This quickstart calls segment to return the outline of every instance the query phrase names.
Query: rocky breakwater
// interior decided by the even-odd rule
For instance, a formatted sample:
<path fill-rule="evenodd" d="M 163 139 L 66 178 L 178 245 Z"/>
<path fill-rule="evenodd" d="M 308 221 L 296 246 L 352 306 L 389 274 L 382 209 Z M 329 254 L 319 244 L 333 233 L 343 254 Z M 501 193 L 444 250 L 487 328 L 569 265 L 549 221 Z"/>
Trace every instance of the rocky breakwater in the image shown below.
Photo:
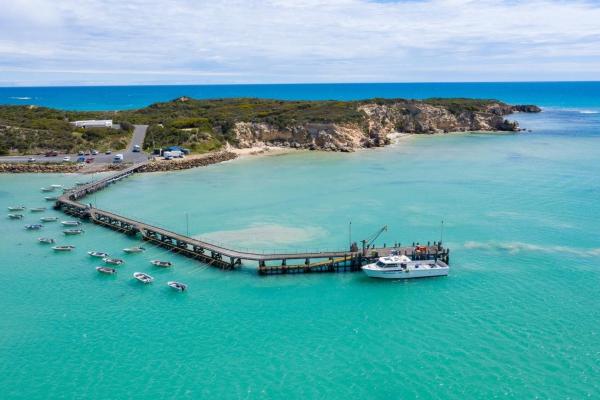
<path fill-rule="evenodd" d="M 199 156 L 190 156 L 186 158 L 169 160 L 168 161 L 162 160 L 156 160 L 148 163 L 137 172 L 161 172 L 166 171 L 181 170 L 199 167 L 206 166 L 234 159 L 238 156 L 234 153 L 225 151 Z"/>
<path fill-rule="evenodd" d="M 357 103 L 358 110 L 362 115 L 362 121 L 343 123 L 307 123 L 283 126 L 277 126 L 263 122 L 236 122 L 233 128 L 238 147 L 245 148 L 261 145 L 271 145 L 303 149 L 333 151 L 353 151 L 353 149 L 383 146 L 390 143 L 389 134 L 394 133 L 424 134 L 480 131 L 520 131 L 519 124 L 515 121 L 506 120 L 505 116 L 517 112 L 540 112 L 539 107 L 531 105 L 520 105 L 514 106 L 496 101 L 485 101 L 475 102 L 471 100 L 454 99 L 450 101 L 443 99 L 432 99 L 426 101 L 388 100 Z"/>
<path fill-rule="evenodd" d="M 79 172 L 81 168 L 81 165 L 75 164 L 53 163 L 22 163 L 13 162 L 9 163 L 0 163 L 0 173 L 72 173 Z"/>

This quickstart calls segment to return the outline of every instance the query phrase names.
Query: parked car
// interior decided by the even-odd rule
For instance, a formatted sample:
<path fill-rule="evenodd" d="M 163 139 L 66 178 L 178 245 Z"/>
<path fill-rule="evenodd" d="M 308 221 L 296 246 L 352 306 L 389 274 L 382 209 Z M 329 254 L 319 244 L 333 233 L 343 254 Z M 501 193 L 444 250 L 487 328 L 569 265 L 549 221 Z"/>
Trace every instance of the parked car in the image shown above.
<path fill-rule="evenodd" d="M 77 161 L 78 163 L 82 163 L 85 162 L 85 156 L 81 155 L 83 156 L 78 156 Z"/>
<path fill-rule="evenodd" d="M 88 157 L 85 161 L 85 163 L 89 163 L 87 164 L 94 162 L 95 159 L 92 157 Z"/>
<path fill-rule="evenodd" d="M 84 154 L 84 152 L 83 151 L 79 151 L 78 154 L 78 156 L 83 156 Z"/>
<path fill-rule="evenodd" d="M 112 154 L 112 152 L 110 149 L 106 151 L 105 154 L 108 155 Z"/>
<path fill-rule="evenodd" d="M 124 157 L 123 158 L 123 154 L 116 154 L 113 158 L 113 163 L 120 163 L 122 162 Z"/>
<path fill-rule="evenodd" d="M 91 154 L 91 152 L 90 151 L 86 151 L 84 155 L 86 156 L 90 156 Z"/>
<path fill-rule="evenodd" d="M 91 154 L 94 155 L 98 155 L 99 154 L 98 150 L 94 150 L 96 149 L 92 150 Z"/>
<path fill-rule="evenodd" d="M 34 162 L 37 160 L 33 157 L 29 157 L 27 160 L 27 162 Z"/>
<path fill-rule="evenodd" d="M 67 162 L 71 161 L 71 158 L 68 156 L 66 156 L 61 159 L 65 162 Z"/>
<path fill-rule="evenodd" d="M 45 153 L 45 157 L 53 157 L 58 156 L 58 153 L 55 151 L 50 151 Z"/>
<path fill-rule="evenodd" d="M 133 150 L 131 151 L 136 152 L 140 152 L 141 150 L 141 149 L 139 145 L 134 145 L 133 148 Z"/>

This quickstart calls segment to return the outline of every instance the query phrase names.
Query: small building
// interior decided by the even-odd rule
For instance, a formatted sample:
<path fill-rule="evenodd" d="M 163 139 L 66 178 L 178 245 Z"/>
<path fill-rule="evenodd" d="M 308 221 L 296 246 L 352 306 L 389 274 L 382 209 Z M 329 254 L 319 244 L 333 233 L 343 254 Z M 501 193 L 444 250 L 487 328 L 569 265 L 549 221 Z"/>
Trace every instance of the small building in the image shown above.
<path fill-rule="evenodd" d="M 69 122 L 73 125 L 77 127 L 90 128 L 95 127 L 112 128 L 113 126 L 113 121 L 111 120 L 82 120 L 80 121 L 75 121 Z"/>

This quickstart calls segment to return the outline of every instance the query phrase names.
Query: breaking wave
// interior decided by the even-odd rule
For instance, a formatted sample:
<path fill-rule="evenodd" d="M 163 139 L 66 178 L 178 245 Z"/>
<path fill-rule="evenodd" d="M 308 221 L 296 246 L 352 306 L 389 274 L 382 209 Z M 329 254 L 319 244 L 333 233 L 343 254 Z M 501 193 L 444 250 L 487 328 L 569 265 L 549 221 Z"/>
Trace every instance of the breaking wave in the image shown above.
<path fill-rule="evenodd" d="M 33 98 L 29 97 L 25 97 L 13 96 L 14 97 L 10 97 L 8 98 L 19 100 L 30 100 Z"/>
<path fill-rule="evenodd" d="M 466 241 L 463 246 L 466 249 L 475 249 L 489 251 L 493 251 L 506 252 L 510 254 L 516 254 L 524 252 L 537 253 L 558 253 L 590 257 L 600 256 L 600 248 L 590 248 L 586 249 L 567 246 L 553 245 L 542 245 L 520 242 L 486 242 Z"/>

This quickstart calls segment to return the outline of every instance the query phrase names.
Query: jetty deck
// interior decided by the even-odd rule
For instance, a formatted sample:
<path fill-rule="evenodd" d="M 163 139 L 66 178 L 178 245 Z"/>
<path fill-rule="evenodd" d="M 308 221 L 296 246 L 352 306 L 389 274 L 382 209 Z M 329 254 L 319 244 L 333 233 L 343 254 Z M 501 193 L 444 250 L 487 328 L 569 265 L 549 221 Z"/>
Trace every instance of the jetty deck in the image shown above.
<path fill-rule="evenodd" d="M 393 251 L 405 254 L 416 260 L 439 260 L 446 263 L 449 261 L 449 250 L 437 242 L 421 245 L 414 243 L 410 246 L 375 247 L 371 245 L 359 250 L 355 245 L 352 249 L 331 251 L 264 253 L 240 251 L 193 238 L 162 228 L 94 207 L 90 204 L 84 204 L 78 201 L 88 195 L 103 189 L 141 170 L 148 162 L 141 162 L 97 181 L 69 190 L 57 199 L 55 207 L 68 214 L 129 235 L 139 235 L 144 240 L 177 253 L 223 269 L 232 269 L 250 262 L 256 264 L 259 273 L 265 275 L 272 274 L 357 271 L 363 265 L 379 257 L 387 255 Z"/>

